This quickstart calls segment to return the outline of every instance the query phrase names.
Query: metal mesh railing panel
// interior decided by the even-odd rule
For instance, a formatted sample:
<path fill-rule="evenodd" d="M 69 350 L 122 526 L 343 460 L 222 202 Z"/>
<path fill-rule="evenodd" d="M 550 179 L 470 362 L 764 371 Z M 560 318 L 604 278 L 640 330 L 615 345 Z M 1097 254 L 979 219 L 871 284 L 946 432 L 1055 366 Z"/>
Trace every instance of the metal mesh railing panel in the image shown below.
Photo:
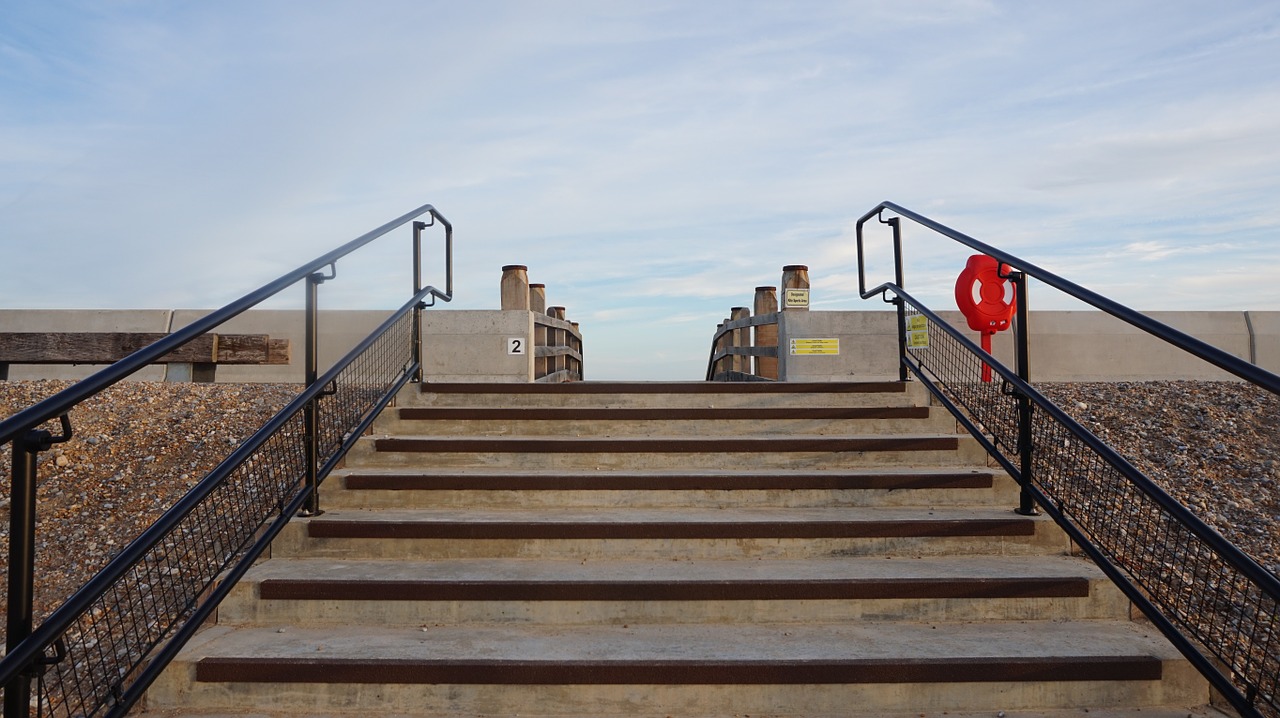
<path fill-rule="evenodd" d="M 382 335 L 339 374 L 331 388 L 335 393 L 320 398 L 320 418 L 318 452 L 322 464 L 341 450 L 342 445 L 351 438 L 350 433 L 376 406 L 381 399 L 413 362 L 413 348 L 412 339 L 413 313 L 406 313 L 387 329 Z"/>
<path fill-rule="evenodd" d="M 1277 690 L 1280 677 L 1280 605 L 1256 583 L 1139 485 L 1082 440 L 1078 432 L 1039 409 L 1033 414 L 1033 481 L 1067 519 L 1083 531 L 1112 564 L 1123 570 L 1161 612 L 1219 660 L 1243 694 L 1253 699 L 1262 715 L 1280 716 Z"/>
<path fill-rule="evenodd" d="M 288 504 L 305 490 L 306 462 L 304 411 L 297 411 L 264 444 L 220 483 L 116 582 L 109 586 L 62 636 L 67 656 L 46 671 L 35 698 L 48 716 L 87 716 L 115 704 L 131 677 L 173 630 L 187 621 L 222 574 L 243 559 L 263 528 L 282 514 Z M 320 398 L 319 456 L 322 464 L 338 454 L 356 429 L 412 366 L 412 313 L 404 314 L 338 374 L 330 386 L 334 393 Z"/>
<path fill-rule="evenodd" d="M 87 716 L 114 702 L 128 678 L 175 627 L 185 621 L 220 574 L 241 559 L 261 527 L 279 515 L 287 503 L 302 489 L 305 472 L 302 416 L 299 412 L 219 485 L 90 606 L 62 636 L 67 657 L 47 670 L 38 697 L 46 716 Z"/>
<path fill-rule="evenodd" d="M 1192 527 L 1154 497 L 1162 491 L 1149 480 L 1135 479 L 1084 440 L 1088 430 L 1061 422 L 1044 409 L 1051 402 L 1032 391 L 1032 482 L 1065 517 L 1114 565 L 1127 575 L 1158 611 L 1218 660 L 1239 690 L 1264 717 L 1280 718 L 1280 608 L 1275 595 L 1269 593 Z M 1001 390 L 1005 383 L 997 372 L 983 382 L 984 359 L 907 302 L 908 363 L 970 418 L 1012 466 L 1019 464 L 1017 395 Z"/>
<path fill-rule="evenodd" d="M 929 317 L 908 304 L 906 308 L 907 325 L 916 338 L 914 345 L 908 347 L 908 361 L 913 364 L 913 369 L 926 375 L 959 407 L 960 406 L 1006 457 L 1017 457 L 1018 409 L 1016 397 L 1002 392 L 1002 384 L 999 374 L 990 373 L 990 381 L 984 381 L 983 360 L 940 327 Z"/>

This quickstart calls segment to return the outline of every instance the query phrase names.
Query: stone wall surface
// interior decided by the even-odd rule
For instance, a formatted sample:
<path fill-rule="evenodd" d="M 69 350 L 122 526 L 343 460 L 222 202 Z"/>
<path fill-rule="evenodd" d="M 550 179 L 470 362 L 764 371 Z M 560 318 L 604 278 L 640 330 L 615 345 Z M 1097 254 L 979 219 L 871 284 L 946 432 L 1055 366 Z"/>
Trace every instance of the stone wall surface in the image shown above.
<path fill-rule="evenodd" d="M 1032 377 L 1045 381 L 1128 381 L 1229 378 L 1223 372 L 1117 319 L 1096 311 L 1032 311 Z M 896 318 L 892 311 L 785 311 L 779 327 L 780 375 L 788 382 L 896 378 Z M 428 381 L 524 382 L 533 380 L 533 353 L 509 354 L 508 340 L 533 335 L 532 313 L 525 311 L 431 309 L 423 312 L 424 367 Z M 1280 311 L 1242 312 L 1154 312 L 1147 315 L 1274 373 L 1280 373 Z M 207 312 L 199 310 L 0 310 L 0 332 L 41 331 L 118 331 L 161 332 L 182 328 Z M 224 333 L 262 333 L 292 341 L 290 366 L 222 366 L 216 371 L 219 382 L 301 382 L 304 373 L 303 312 L 296 310 L 260 310 L 247 312 L 221 327 Z M 389 311 L 320 311 L 319 365 L 322 372 L 382 322 Z M 99 370 L 100 366 L 12 366 L 8 375 L 14 380 L 42 378 L 79 379 Z M 838 338 L 839 355 L 791 356 L 788 352 L 790 338 Z M 993 345 L 996 358 L 1013 365 L 1012 336 L 1007 332 L 996 335 Z M 977 340 L 958 312 L 940 312 L 941 316 Z M 134 379 L 163 380 L 166 368 L 157 365 L 137 374 Z"/>

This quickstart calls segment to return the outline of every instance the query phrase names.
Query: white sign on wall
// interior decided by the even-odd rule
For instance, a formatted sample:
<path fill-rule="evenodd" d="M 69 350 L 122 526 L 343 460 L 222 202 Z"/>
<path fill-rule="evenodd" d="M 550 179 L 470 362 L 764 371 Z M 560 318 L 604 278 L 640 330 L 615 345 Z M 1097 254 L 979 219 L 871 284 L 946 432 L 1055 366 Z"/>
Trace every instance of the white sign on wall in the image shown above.
<path fill-rule="evenodd" d="M 507 340 L 507 355 L 527 355 L 527 339 L 523 337 L 509 337 Z"/>

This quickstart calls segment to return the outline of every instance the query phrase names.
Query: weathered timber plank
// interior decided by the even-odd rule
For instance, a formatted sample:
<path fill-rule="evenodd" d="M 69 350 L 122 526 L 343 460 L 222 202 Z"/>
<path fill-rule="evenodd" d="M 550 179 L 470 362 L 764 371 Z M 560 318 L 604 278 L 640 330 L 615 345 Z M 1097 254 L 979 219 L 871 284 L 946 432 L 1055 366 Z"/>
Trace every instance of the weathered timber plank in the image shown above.
<path fill-rule="evenodd" d="M 103 364 L 115 362 L 144 347 L 169 335 L 161 333 L 119 332 L 84 333 L 64 332 L 28 332 L 24 333 L 0 333 L 0 362 L 19 364 Z M 207 334 L 195 338 L 182 347 L 159 358 L 156 363 L 276 364 L 288 364 L 290 356 L 289 340 L 272 340 L 266 335 L 223 335 Z"/>

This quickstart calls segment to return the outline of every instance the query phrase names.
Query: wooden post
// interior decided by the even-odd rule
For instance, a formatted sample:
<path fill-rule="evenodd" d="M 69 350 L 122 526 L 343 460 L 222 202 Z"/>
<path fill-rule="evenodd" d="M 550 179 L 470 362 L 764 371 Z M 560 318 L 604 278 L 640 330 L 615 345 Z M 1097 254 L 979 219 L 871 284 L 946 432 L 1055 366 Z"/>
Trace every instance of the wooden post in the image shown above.
<path fill-rule="evenodd" d="M 733 330 L 732 335 L 732 346 L 742 348 L 750 347 L 751 334 L 750 327 Z M 732 370 L 746 374 L 751 371 L 751 357 L 746 355 L 735 355 L 731 364 Z M 732 307 L 731 312 L 731 320 L 735 321 L 749 318 L 751 314 L 750 309 L 746 307 Z"/>
<path fill-rule="evenodd" d="M 543 347 L 548 346 L 548 331 L 545 326 L 534 324 L 534 340 L 533 344 L 535 348 L 534 367 L 534 379 L 542 378 L 548 374 L 548 357 L 536 357 L 536 347 Z M 545 284 L 529 284 L 529 310 L 539 314 L 546 314 L 546 297 Z"/>
<path fill-rule="evenodd" d="M 727 358 L 723 358 L 713 363 L 712 373 L 713 377 L 725 371 L 726 363 Z M 726 347 L 727 343 L 727 335 L 720 335 L 715 345 L 714 352 L 718 353 Z M 725 319 L 717 325 L 717 336 L 723 328 L 728 319 Z"/>
<path fill-rule="evenodd" d="M 754 313 L 757 317 L 778 312 L 777 288 L 772 286 L 762 286 L 755 289 L 754 308 Z M 778 328 L 776 324 L 754 326 L 754 347 L 777 347 L 778 339 Z M 778 379 L 778 359 L 774 357 L 755 357 L 755 374 L 761 377 L 774 380 Z"/>
<path fill-rule="evenodd" d="M 541 283 L 528 284 L 529 290 L 529 310 L 541 314 L 546 314 L 546 285 Z"/>
<path fill-rule="evenodd" d="M 578 353 L 579 357 L 582 355 L 582 343 L 580 339 L 580 324 L 577 322 L 570 322 L 574 331 L 568 334 L 567 339 L 568 343 L 572 349 Z M 571 360 L 573 370 L 581 380 L 584 374 L 581 358 L 577 358 Z"/>
<path fill-rule="evenodd" d="M 807 311 L 809 307 L 809 293 L 810 283 L 808 273 L 808 267 L 804 265 L 788 265 L 783 267 L 781 287 L 782 295 L 782 311 Z"/>
<path fill-rule="evenodd" d="M 565 330 L 556 328 L 551 330 L 551 334 L 554 338 L 551 342 L 551 346 L 562 347 L 567 345 L 567 333 Z M 548 367 L 549 372 L 555 372 L 567 369 L 567 357 L 562 354 L 554 357 L 552 362 Z M 547 312 L 548 316 L 565 321 L 566 315 L 566 308 L 562 306 L 554 306 L 548 308 Z"/>
<path fill-rule="evenodd" d="M 502 267 L 501 290 L 501 310 L 530 310 L 530 291 L 527 273 L 527 267 L 523 265 L 508 265 Z"/>

